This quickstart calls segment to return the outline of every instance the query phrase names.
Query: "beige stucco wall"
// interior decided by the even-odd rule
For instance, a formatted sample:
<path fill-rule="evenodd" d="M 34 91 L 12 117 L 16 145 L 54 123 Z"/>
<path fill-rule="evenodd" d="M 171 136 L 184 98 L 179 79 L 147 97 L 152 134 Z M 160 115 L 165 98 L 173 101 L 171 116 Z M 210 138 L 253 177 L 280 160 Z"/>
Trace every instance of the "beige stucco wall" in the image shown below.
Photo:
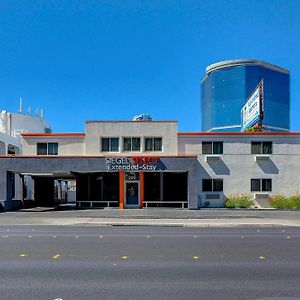
<path fill-rule="evenodd" d="M 116 156 L 133 155 L 139 155 L 143 154 L 152 155 L 177 155 L 178 143 L 177 145 L 178 140 L 177 135 L 178 126 L 176 121 L 146 121 L 142 122 L 136 121 L 88 121 L 86 124 L 86 155 L 112 155 Z M 119 137 L 119 152 L 101 152 L 101 137 Z M 141 137 L 141 152 L 130 151 L 130 152 L 123 151 L 123 137 Z M 144 137 L 162 137 L 163 148 L 162 151 L 144 151 Z"/>
<path fill-rule="evenodd" d="M 84 155 L 85 151 L 84 137 L 70 137 L 64 136 L 60 137 L 56 136 L 46 136 L 44 137 L 22 137 L 21 141 L 22 143 L 23 155 L 33 156 L 37 154 L 37 143 L 58 143 L 58 155 L 65 156 L 77 156 Z"/>

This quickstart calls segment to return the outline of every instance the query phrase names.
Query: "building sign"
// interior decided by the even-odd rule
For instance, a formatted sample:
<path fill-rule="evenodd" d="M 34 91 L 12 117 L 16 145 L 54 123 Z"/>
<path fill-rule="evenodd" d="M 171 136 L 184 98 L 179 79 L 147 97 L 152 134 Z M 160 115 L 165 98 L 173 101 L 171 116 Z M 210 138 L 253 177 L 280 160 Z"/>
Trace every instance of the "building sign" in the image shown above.
<path fill-rule="evenodd" d="M 248 129 L 247 128 L 251 127 L 255 124 L 262 121 L 263 115 L 263 81 L 261 81 L 255 89 L 247 100 L 241 111 L 241 131 L 245 131 Z"/>
<path fill-rule="evenodd" d="M 156 157 L 134 157 L 130 158 L 118 157 L 112 157 L 114 158 L 108 157 L 110 158 L 106 158 L 106 164 L 108 168 L 109 171 L 118 171 L 122 170 L 127 171 L 154 171 L 160 168 L 158 167 L 159 159 Z"/>

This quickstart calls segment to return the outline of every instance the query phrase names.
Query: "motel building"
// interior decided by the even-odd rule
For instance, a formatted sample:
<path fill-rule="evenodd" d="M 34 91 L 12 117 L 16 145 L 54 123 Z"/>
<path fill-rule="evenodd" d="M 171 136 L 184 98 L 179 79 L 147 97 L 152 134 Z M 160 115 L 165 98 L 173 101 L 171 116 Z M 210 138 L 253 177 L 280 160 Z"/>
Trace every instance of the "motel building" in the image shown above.
<path fill-rule="evenodd" d="M 85 133 L 24 133 L 21 137 L 21 152 L 0 156 L 0 204 L 3 210 L 10 210 L 22 207 L 35 206 L 53 206 L 58 203 L 71 202 L 82 208 L 118 208 L 122 209 L 159 207 L 195 209 L 206 207 L 222 207 L 227 196 L 233 194 L 248 194 L 262 206 L 267 199 L 275 194 L 289 195 L 299 193 L 300 189 L 299 171 L 300 167 L 300 133 L 280 132 L 247 133 L 233 132 L 178 132 L 178 123 L 174 121 L 86 121 Z"/>

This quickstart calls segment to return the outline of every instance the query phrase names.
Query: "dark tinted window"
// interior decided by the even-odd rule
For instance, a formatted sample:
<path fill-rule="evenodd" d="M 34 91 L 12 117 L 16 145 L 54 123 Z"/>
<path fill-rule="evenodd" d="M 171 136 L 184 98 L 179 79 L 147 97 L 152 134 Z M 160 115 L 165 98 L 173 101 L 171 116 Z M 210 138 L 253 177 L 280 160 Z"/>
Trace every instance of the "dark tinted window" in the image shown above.
<path fill-rule="evenodd" d="M 37 155 L 47 155 L 47 143 L 37 143 Z"/>
<path fill-rule="evenodd" d="M 251 154 L 261 154 L 261 142 L 251 142 Z"/>
<path fill-rule="evenodd" d="M 58 143 L 48 143 L 48 155 L 58 155 Z"/>
<path fill-rule="evenodd" d="M 212 190 L 212 180 L 210 179 L 203 179 L 202 182 L 202 188 L 203 192 L 211 192 Z"/>
<path fill-rule="evenodd" d="M 213 179 L 213 191 L 215 192 L 219 192 L 223 191 L 223 179 Z"/>
<path fill-rule="evenodd" d="M 223 142 L 213 142 L 213 154 L 223 154 Z"/>
<path fill-rule="evenodd" d="M 212 154 L 212 142 L 202 142 L 202 154 Z"/>
<path fill-rule="evenodd" d="M 272 154 L 272 142 L 263 142 L 262 145 L 262 153 L 265 154 Z"/>
<path fill-rule="evenodd" d="M 261 190 L 260 183 L 260 179 L 251 179 L 251 191 L 259 191 Z"/>
<path fill-rule="evenodd" d="M 110 151 L 117 152 L 119 151 L 119 139 L 117 138 L 111 138 L 110 141 Z"/>
<path fill-rule="evenodd" d="M 272 191 L 272 180 L 270 179 L 262 179 L 262 191 Z"/>
<path fill-rule="evenodd" d="M 101 141 L 101 149 L 103 152 L 108 151 L 109 151 L 109 138 L 102 138 Z"/>

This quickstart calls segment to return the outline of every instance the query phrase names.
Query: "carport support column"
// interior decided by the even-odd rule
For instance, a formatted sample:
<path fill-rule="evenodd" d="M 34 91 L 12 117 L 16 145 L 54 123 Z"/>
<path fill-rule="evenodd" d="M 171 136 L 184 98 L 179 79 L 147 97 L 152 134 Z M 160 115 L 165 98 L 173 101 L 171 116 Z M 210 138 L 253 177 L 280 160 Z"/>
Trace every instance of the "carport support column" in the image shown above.
<path fill-rule="evenodd" d="M 164 173 L 162 172 L 160 172 L 160 201 L 163 201 L 164 189 L 163 182 L 164 184 L 164 177 L 163 179 Z"/>
<path fill-rule="evenodd" d="M 140 189 L 139 194 L 140 192 L 140 208 L 143 208 L 144 196 L 144 173 L 142 170 L 140 173 L 140 186 L 139 184 Z"/>
<path fill-rule="evenodd" d="M 124 209 L 125 188 L 124 189 L 125 179 L 125 172 L 121 170 L 119 173 L 119 207 L 120 209 Z"/>

